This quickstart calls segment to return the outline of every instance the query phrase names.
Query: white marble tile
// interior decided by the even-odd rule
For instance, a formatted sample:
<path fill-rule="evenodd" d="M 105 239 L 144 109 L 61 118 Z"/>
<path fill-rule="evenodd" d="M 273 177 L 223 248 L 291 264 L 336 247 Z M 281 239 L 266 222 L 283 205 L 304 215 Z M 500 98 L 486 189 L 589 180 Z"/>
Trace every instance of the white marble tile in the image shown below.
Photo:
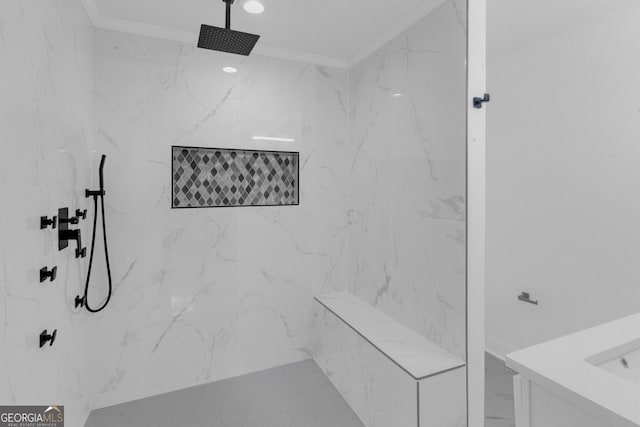
<path fill-rule="evenodd" d="M 315 339 L 313 349 L 314 359 L 336 388 L 362 420 L 367 427 L 384 427 L 388 426 L 407 427 L 415 427 L 418 421 L 417 394 L 417 382 L 408 375 L 343 322 L 318 302 L 315 303 L 314 323 Z"/>
<path fill-rule="evenodd" d="M 441 28 L 458 21 L 452 3 L 357 67 L 351 72 L 258 57 L 239 60 L 240 72 L 232 77 L 219 71 L 230 57 L 171 42 L 93 29 L 78 0 L 27 1 L 9 0 L 0 3 L 1 137 L 4 149 L 0 164 L 0 188 L 7 202 L 0 204 L 0 402 L 52 401 L 65 404 L 69 425 L 81 425 L 90 407 L 101 407 L 305 359 L 312 356 L 313 297 L 351 287 L 355 294 L 456 355 L 463 354 L 461 281 L 464 276 L 464 206 L 457 120 L 441 120 L 443 112 L 451 113 L 454 102 L 442 96 L 450 87 L 421 86 L 427 65 L 437 78 L 458 72 L 458 57 L 434 50 L 459 48 L 459 31 L 441 38 Z M 295 150 L 301 154 L 302 203 L 299 207 L 170 211 L 170 145 Z M 73 308 L 73 299 L 81 290 L 87 262 L 75 260 L 70 250 L 58 253 L 54 234 L 37 229 L 39 214 L 53 215 L 60 206 L 91 207 L 83 197 L 84 188 L 96 185 L 95 167 L 100 153 L 106 153 L 107 222 L 114 290 L 111 306 L 94 317 Z M 344 369 L 350 378 L 338 388 L 352 390 L 350 399 L 374 425 L 416 425 L 415 384 L 389 370 L 389 361 L 354 334 L 347 339 L 358 355 L 326 356 L 326 373 Z M 107 295 L 102 249 L 98 245 L 91 298 L 94 305 Z M 52 285 L 37 284 L 37 270 L 44 265 L 59 265 L 59 279 Z M 37 334 L 44 329 L 59 328 L 57 344 L 44 350 L 37 349 Z M 296 138 L 295 144 L 257 143 L 250 138 L 257 133 Z M 91 230 L 83 223 L 84 238 Z"/>
<path fill-rule="evenodd" d="M 229 56 L 175 43 L 100 30 L 97 34 L 96 93 L 96 148 L 108 155 L 106 182 L 112 263 L 117 285 L 111 308 L 97 319 L 92 354 L 95 368 L 93 399 L 96 408 L 310 358 L 312 296 L 345 288 L 348 262 L 346 193 L 348 138 L 348 72 L 255 56 L 236 63 L 239 73 L 230 76 L 221 71 Z M 170 210 L 171 145 L 291 150 L 301 152 L 301 206 L 294 207 Z M 252 141 L 252 135 L 292 136 L 297 142 L 281 144 Z"/>
<path fill-rule="evenodd" d="M 420 379 L 444 371 L 463 366 L 464 362 L 460 357 L 452 354 L 375 308 L 347 292 L 343 292 L 317 297 L 318 301 L 366 339 L 380 351 L 409 373 L 415 379 Z"/>
<path fill-rule="evenodd" d="M 89 411 L 89 374 L 86 356 L 86 343 L 90 332 L 88 319 L 73 309 L 73 299 L 82 286 L 86 262 L 75 259 L 71 248 L 59 253 L 56 233 L 51 230 L 40 231 L 39 224 L 40 215 L 57 216 L 57 209 L 66 206 L 72 209 L 86 207 L 83 192 L 89 184 L 89 160 L 93 131 L 92 99 L 93 81 L 93 30 L 79 0 L 54 0 L 46 2 L 7 0 L 0 3 L 0 134 L 3 152 L 0 158 L 0 192 L 4 198 L 0 206 L 0 262 L 0 404 L 64 404 L 67 424 L 73 426 L 82 425 Z M 39 284 L 38 270 L 45 265 L 58 267 L 57 281 Z M 57 329 L 57 339 L 52 347 L 39 348 L 38 337 L 43 329 Z M 82 223 L 83 237 L 87 235 L 87 225 Z"/>
<path fill-rule="evenodd" d="M 464 7 L 460 1 L 448 1 L 352 69 L 350 75 L 350 95 L 349 222 L 349 288 L 355 294 L 461 358 L 465 356 L 465 131 L 466 43 Z"/>

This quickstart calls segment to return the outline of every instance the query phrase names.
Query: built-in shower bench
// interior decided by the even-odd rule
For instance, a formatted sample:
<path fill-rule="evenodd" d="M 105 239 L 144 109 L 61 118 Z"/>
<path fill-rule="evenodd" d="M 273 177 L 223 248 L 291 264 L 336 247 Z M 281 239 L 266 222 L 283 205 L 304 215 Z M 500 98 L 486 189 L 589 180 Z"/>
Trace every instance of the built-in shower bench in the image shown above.
<path fill-rule="evenodd" d="M 316 303 L 314 322 L 315 337 L 314 358 L 317 363 L 367 426 L 421 427 L 427 425 L 431 427 L 464 425 L 466 416 L 466 397 L 465 363 L 460 357 L 449 352 L 391 317 L 348 292 L 340 292 L 315 298 Z"/>

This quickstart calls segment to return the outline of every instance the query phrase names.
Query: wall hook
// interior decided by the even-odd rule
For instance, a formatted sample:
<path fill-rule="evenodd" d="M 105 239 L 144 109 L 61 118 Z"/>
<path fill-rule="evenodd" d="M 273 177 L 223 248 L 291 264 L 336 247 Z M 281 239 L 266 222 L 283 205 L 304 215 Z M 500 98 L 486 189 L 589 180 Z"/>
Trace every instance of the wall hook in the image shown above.
<path fill-rule="evenodd" d="M 475 97 L 473 99 L 473 107 L 477 109 L 481 109 L 482 108 L 484 103 L 488 103 L 491 99 L 490 94 L 485 93 L 483 98 Z"/>
<path fill-rule="evenodd" d="M 44 282 L 47 278 L 49 278 L 51 282 L 55 281 L 57 274 L 57 265 L 50 270 L 46 267 L 41 268 L 40 271 L 40 283 Z"/>
<path fill-rule="evenodd" d="M 53 333 L 52 334 L 48 334 L 46 329 L 40 333 L 40 348 L 42 348 L 48 341 L 50 346 L 52 346 L 56 338 L 57 334 L 57 329 L 53 331 Z"/>

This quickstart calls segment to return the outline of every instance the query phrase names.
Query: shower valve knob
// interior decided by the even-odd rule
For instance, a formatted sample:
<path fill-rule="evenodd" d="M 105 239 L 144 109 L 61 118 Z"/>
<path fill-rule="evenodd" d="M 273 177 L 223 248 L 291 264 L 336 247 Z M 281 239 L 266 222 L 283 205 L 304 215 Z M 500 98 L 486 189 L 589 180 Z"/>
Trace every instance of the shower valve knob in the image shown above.
<path fill-rule="evenodd" d="M 84 307 L 84 298 L 77 295 L 75 298 L 75 308 L 82 307 Z"/>
<path fill-rule="evenodd" d="M 40 281 L 41 283 L 45 281 L 48 277 L 49 278 L 51 282 L 55 281 L 57 274 L 57 267 L 58 266 L 54 267 L 50 270 L 46 267 L 41 268 L 40 271 Z"/>
<path fill-rule="evenodd" d="M 42 216 L 41 218 L 40 225 L 40 229 L 45 229 L 50 226 L 51 226 L 52 229 L 56 229 L 57 223 L 57 216 L 53 216 L 50 220 L 47 216 Z"/>
<path fill-rule="evenodd" d="M 57 329 L 52 332 L 52 334 L 48 334 L 47 330 L 46 329 L 40 333 L 40 348 L 42 348 L 48 341 L 50 346 L 52 346 L 56 338 L 57 334 Z"/>
<path fill-rule="evenodd" d="M 82 210 L 78 209 L 76 211 L 76 217 L 79 219 L 86 220 L 87 213 L 87 209 Z"/>
<path fill-rule="evenodd" d="M 85 258 L 87 253 L 87 248 L 85 247 L 83 248 L 77 248 L 75 254 L 76 258 Z"/>

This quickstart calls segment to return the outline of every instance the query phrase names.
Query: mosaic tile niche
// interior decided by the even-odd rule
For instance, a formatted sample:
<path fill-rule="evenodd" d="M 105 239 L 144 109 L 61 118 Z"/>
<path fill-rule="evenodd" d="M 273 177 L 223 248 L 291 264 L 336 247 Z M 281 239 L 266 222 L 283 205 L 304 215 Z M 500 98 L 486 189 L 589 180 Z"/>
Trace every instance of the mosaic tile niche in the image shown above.
<path fill-rule="evenodd" d="M 172 208 L 232 207 L 251 206 L 279 206 L 299 204 L 299 153 L 252 150 L 223 149 L 173 146 L 172 151 Z"/>

